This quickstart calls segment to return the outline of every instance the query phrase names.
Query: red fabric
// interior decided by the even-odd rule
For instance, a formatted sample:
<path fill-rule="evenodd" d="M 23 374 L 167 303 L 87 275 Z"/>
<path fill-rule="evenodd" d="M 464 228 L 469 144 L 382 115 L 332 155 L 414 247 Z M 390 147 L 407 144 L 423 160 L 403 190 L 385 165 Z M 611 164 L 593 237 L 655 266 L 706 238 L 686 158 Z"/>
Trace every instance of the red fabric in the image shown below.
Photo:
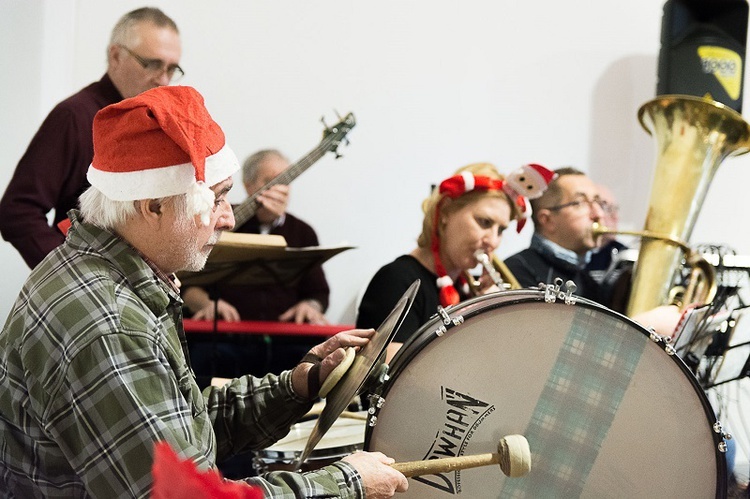
<path fill-rule="evenodd" d="M 154 481 L 150 499 L 263 499 L 262 490 L 242 482 L 224 480 L 218 472 L 211 470 L 204 472 L 199 472 L 191 460 L 181 461 L 167 442 L 158 442 L 155 446 L 155 457 L 152 471 Z"/>
<path fill-rule="evenodd" d="M 69 218 L 65 218 L 58 223 L 57 226 L 61 233 L 66 236 L 72 224 Z"/>
<path fill-rule="evenodd" d="M 441 198 L 435 210 L 435 217 L 433 222 L 433 226 L 431 246 L 431 253 L 432 253 L 435 265 L 435 271 L 438 276 L 438 286 L 440 290 L 441 305 L 448 306 L 443 304 L 443 289 L 450 287 L 452 288 L 452 283 L 447 285 L 445 283 L 441 283 L 441 279 L 448 275 L 443 265 L 439 254 L 440 242 L 438 228 L 440 216 L 440 211 L 443 200 Z M 444 292 L 449 294 L 449 291 Z M 456 292 L 455 288 L 452 289 Z"/>
<path fill-rule="evenodd" d="M 464 176 L 462 175 L 456 175 L 444 180 L 440 185 L 439 193 L 451 198 L 456 198 L 472 190 L 490 191 L 491 190 L 501 190 L 504 184 L 504 180 L 494 179 L 484 176 L 473 176 L 474 180 L 474 185 L 472 189 L 467 189 Z"/>
<path fill-rule="evenodd" d="M 453 285 L 449 285 L 441 288 L 439 295 L 441 306 L 446 307 L 460 303 L 460 297 L 458 292 Z"/>
<path fill-rule="evenodd" d="M 552 181 L 555 176 L 554 172 L 541 165 L 532 163 L 532 164 L 527 165 L 537 171 L 542 177 L 547 185 Z"/>
<path fill-rule="evenodd" d="M 205 158 L 220 151 L 225 144 L 224 133 L 211 117 L 205 107 L 203 98 L 195 89 L 185 86 L 158 87 L 102 109 L 95 117 L 93 123 L 94 155 L 92 163 L 93 168 L 103 171 L 119 173 L 191 163 L 195 166 L 197 181 L 205 181 Z"/>
<path fill-rule="evenodd" d="M 519 215 L 517 221 L 516 227 L 517 233 L 520 233 L 525 225 L 527 220 L 526 214 L 527 210 L 526 198 L 522 195 L 518 194 L 515 201 L 519 211 Z"/>

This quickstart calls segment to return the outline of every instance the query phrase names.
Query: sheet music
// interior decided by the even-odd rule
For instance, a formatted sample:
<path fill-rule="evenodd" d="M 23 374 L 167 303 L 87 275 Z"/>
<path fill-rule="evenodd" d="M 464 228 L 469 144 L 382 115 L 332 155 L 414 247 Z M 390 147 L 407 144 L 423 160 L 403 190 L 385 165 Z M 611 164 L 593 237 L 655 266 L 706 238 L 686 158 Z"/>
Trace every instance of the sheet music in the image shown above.
<path fill-rule="evenodd" d="M 750 366 L 750 307 L 745 307 L 734 311 L 728 323 L 731 328 L 726 332 L 729 336 L 727 346 L 722 359 L 716 366 L 713 371 L 713 385 L 715 385 L 741 378 L 749 374 Z"/>
<path fill-rule="evenodd" d="M 706 323 L 709 320 L 707 316 L 709 309 L 708 305 L 687 309 L 683 315 L 672 339 L 674 347 L 678 355 L 684 357 L 689 351 L 700 357 L 707 347 L 711 340 L 713 333 L 706 335 Z"/>

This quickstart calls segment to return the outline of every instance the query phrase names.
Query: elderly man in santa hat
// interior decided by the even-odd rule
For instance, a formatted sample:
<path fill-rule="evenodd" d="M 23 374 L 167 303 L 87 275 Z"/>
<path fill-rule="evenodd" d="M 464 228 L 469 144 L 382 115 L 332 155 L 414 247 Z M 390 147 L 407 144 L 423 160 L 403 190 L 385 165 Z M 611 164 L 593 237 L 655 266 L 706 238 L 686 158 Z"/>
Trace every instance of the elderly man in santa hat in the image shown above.
<path fill-rule="evenodd" d="M 146 497 L 152 486 L 151 470 L 156 442 L 167 442 L 182 459 L 191 459 L 202 469 L 214 468 L 217 459 L 245 450 L 264 448 L 285 435 L 293 423 L 309 410 L 322 382 L 346 355 L 341 347 L 365 345 L 373 330 L 357 330 L 341 333 L 316 346 L 295 369 L 260 379 L 245 376 L 222 387 L 199 390 L 187 360 L 180 294 L 173 272 L 201 269 L 220 233 L 233 227 L 234 219 L 227 197 L 238 162 L 196 91 L 188 87 L 160 87 L 102 109 L 94 119 L 94 159 L 87 175 L 92 186 L 80 198 L 80 211 L 70 211 L 71 226 L 65 243 L 45 258 L 29 276 L 0 335 L 0 429 L 0 488 L 14 497 Z M 357 453 L 322 469 L 302 474 L 287 472 L 246 479 L 272 497 L 388 497 L 407 487 L 406 478 L 388 465 L 393 461 L 379 453 Z"/>

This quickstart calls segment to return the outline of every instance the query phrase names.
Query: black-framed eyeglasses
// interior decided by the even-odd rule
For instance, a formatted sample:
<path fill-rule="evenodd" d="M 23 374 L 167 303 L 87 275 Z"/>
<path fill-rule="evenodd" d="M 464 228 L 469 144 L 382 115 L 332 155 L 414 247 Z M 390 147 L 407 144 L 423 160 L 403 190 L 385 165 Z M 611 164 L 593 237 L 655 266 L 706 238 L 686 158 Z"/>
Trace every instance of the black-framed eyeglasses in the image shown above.
<path fill-rule="evenodd" d="M 140 56 L 128 48 L 122 45 L 117 45 L 123 49 L 131 56 L 148 72 L 158 75 L 160 75 L 165 72 L 170 79 L 170 82 L 178 82 L 185 74 L 183 70 L 179 65 L 175 64 L 167 66 L 163 60 L 159 59 L 148 59 Z"/>
<path fill-rule="evenodd" d="M 551 211 L 558 211 L 568 207 L 572 207 L 577 210 L 585 206 L 592 210 L 594 203 L 604 211 L 609 213 L 613 206 L 613 205 L 603 200 L 597 195 L 593 199 L 589 199 L 586 195 L 580 194 L 573 200 L 569 202 L 546 208 Z"/>

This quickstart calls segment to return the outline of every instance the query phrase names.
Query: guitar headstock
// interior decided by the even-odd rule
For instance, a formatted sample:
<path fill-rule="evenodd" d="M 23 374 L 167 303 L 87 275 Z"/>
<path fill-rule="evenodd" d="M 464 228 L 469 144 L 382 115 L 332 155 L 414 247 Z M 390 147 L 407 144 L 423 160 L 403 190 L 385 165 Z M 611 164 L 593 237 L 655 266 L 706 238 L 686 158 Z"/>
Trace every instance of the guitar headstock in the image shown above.
<path fill-rule="evenodd" d="M 320 118 L 325 127 L 321 144 L 325 149 L 327 151 L 334 152 L 337 158 L 342 156 L 337 150 L 342 141 L 348 143 L 346 136 L 351 129 L 355 126 L 356 122 L 353 114 L 351 112 L 342 118 L 339 116 L 340 121 L 336 124 L 330 127 L 325 123 L 324 118 Z"/>

